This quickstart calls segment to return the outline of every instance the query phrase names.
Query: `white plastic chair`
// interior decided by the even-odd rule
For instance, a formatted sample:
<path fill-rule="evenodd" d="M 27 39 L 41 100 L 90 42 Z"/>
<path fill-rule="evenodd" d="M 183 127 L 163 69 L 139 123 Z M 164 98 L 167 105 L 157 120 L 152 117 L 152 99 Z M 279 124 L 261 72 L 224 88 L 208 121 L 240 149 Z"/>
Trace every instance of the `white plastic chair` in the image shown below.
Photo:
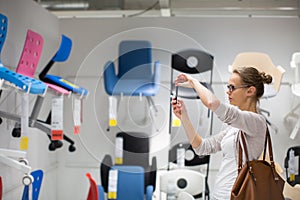
<path fill-rule="evenodd" d="M 292 84 L 291 83 L 291 88 L 292 94 L 298 97 L 300 97 L 300 83 L 299 76 L 300 58 L 300 52 L 296 52 L 292 55 L 292 59 L 290 63 L 291 68 L 295 69 L 294 70 L 294 80 Z M 290 135 L 290 138 L 294 140 L 300 128 L 300 116 L 294 112 L 300 107 L 300 103 L 299 102 L 284 118 L 284 120 L 287 121 L 288 119 L 288 117 L 297 118 L 297 121 Z"/>
<path fill-rule="evenodd" d="M 176 169 L 167 171 L 161 175 L 160 176 L 160 198 L 161 200 L 164 192 L 167 195 L 173 194 L 176 198 L 177 199 L 187 199 L 185 194 L 183 193 L 188 193 L 189 195 L 187 196 L 191 196 L 196 195 L 200 193 L 205 194 L 205 174 L 192 170 L 183 168 L 181 169 Z M 202 199 L 204 199 L 206 195 L 202 195 Z"/>

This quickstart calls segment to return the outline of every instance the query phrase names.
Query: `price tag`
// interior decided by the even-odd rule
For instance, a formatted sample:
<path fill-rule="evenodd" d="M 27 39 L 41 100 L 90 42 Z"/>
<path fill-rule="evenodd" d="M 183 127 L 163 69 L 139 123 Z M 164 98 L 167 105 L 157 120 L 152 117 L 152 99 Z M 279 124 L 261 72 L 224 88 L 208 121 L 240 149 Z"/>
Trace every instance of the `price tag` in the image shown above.
<path fill-rule="evenodd" d="M 63 95 L 58 96 L 52 97 L 52 105 L 51 122 L 51 139 L 54 140 L 62 140 L 63 138 Z"/>
<path fill-rule="evenodd" d="M 28 150 L 28 146 L 29 140 L 28 136 L 29 126 L 28 128 L 29 120 L 29 97 L 28 93 L 22 93 L 22 105 L 21 122 L 21 131 L 20 146 L 20 150 Z"/>
<path fill-rule="evenodd" d="M 116 97 L 110 96 L 109 99 L 109 126 L 112 127 L 117 126 L 117 99 Z"/>
<path fill-rule="evenodd" d="M 113 170 L 112 168 L 109 172 L 109 176 L 108 191 L 108 199 L 113 200 L 113 199 L 117 199 L 117 190 L 118 174 L 118 170 Z"/>
<path fill-rule="evenodd" d="M 115 142 L 115 164 L 123 164 L 123 138 L 121 137 L 116 137 Z"/>
<path fill-rule="evenodd" d="M 74 98 L 73 105 L 74 105 L 73 108 L 74 125 L 73 133 L 75 134 L 79 134 L 80 132 L 81 121 L 82 117 L 81 114 L 82 116 L 81 107 L 81 100 L 77 98 Z"/>

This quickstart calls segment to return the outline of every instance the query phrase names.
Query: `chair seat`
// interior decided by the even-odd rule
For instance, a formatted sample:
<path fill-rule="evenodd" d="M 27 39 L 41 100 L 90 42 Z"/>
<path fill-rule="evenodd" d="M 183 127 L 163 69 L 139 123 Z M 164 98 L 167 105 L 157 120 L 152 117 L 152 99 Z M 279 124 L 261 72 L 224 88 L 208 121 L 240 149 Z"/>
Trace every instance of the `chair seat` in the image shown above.
<path fill-rule="evenodd" d="M 30 89 L 29 93 L 32 94 L 43 94 L 45 93 L 47 89 L 47 85 L 44 83 L 38 80 L 12 71 L 4 67 L 0 67 L 0 79 L 2 79 L 9 82 L 10 83 L 14 84 L 16 87 L 25 92 L 28 92 L 29 87 Z"/>
<path fill-rule="evenodd" d="M 47 74 L 44 79 L 45 82 L 53 84 L 63 88 L 79 95 L 87 96 L 88 94 L 88 90 L 84 88 L 74 84 L 69 81 L 62 78 L 63 77 L 53 75 L 49 75 Z"/>
<path fill-rule="evenodd" d="M 157 84 L 155 84 L 152 82 L 143 80 L 131 79 L 120 79 L 116 84 L 111 90 L 107 92 L 111 95 L 120 95 L 122 94 L 126 96 L 140 96 L 138 95 L 147 96 L 153 96 L 157 93 L 159 88 Z"/>
<path fill-rule="evenodd" d="M 178 97 L 189 99 L 199 99 L 199 97 L 195 90 L 192 88 L 178 87 Z M 211 91 L 213 92 L 213 90 L 210 84 L 203 82 L 200 83 L 203 85 Z M 173 94 L 175 94 L 175 90 L 173 90 Z"/>
<path fill-rule="evenodd" d="M 71 92 L 63 88 L 53 84 L 47 83 L 46 83 L 49 88 L 60 94 L 69 95 Z"/>
<path fill-rule="evenodd" d="M 300 83 L 295 83 L 297 84 L 292 84 L 291 89 L 293 94 L 297 96 L 300 96 Z"/>

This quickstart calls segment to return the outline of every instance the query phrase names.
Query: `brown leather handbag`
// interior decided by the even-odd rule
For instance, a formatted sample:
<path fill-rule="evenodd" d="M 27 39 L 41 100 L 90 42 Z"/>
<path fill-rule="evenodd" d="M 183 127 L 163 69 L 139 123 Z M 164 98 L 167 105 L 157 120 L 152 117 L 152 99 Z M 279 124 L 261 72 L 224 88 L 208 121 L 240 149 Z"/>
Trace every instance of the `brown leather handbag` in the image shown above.
<path fill-rule="evenodd" d="M 238 171 L 238 175 L 231 192 L 231 200 L 284 200 L 283 191 L 285 181 L 276 173 L 273 157 L 271 138 L 267 127 L 266 133 L 264 149 L 263 160 L 255 160 L 249 161 L 248 151 L 245 139 L 244 133 L 240 130 L 239 134 L 243 144 L 246 161 L 244 165 L 242 165 L 242 160 L 243 152 L 240 139 L 239 140 L 239 144 Z M 270 163 L 265 160 L 267 142 L 268 144 L 268 150 L 270 158 Z"/>

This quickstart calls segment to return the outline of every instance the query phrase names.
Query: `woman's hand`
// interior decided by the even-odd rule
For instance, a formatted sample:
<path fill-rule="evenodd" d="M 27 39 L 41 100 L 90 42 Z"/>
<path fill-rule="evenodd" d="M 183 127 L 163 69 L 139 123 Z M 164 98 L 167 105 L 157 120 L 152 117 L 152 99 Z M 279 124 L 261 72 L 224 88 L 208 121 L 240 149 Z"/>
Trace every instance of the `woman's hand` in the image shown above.
<path fill-rule="evenodd" d="M 184 102 L 181 100 L 173 98 L 172 101 L 172 106 L 173 112 L 181 121 L 182 119 L 183 114 L 186 114 L 186 108 Z"/>
<path fill-rule="evenodd" d="M 184 87 L 193 88 L 194 85 L 193 82 L 195 79 L 189 75 L 185 74 L 179 74 L 176 79 L 175 81 L 175 85 L 178 86 Z"/>

